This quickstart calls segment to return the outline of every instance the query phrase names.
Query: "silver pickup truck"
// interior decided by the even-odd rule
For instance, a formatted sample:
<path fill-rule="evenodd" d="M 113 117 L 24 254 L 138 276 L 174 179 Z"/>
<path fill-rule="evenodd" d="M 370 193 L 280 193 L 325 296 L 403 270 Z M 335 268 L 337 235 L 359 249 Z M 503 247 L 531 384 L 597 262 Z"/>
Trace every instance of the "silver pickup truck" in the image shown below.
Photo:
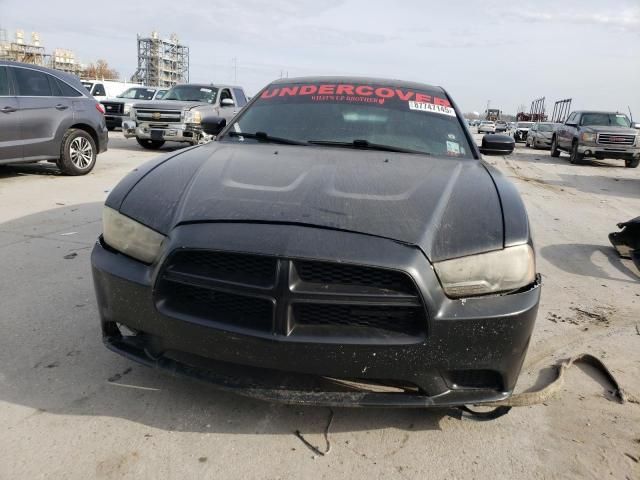
<path fill-rule="evenodd" d="M 193 145 L 211 140 L 211 136 L 206 134 L 201 127 L 201 119 L 207 115 L 213 115 L 224 118 L 228 121 L 248 102 L 243 89 L 237 86 L 202 84 L 184 84 L 172 87 L 165 95 L 162 101 L 156 101 L 137 103 L 132 106 L 130 114 L 131 120 L 123 122 L 123 132 L 125 137 L 130 138 L 134 137 L 142 147 L 149 149 L 158 149 L 167 141 L 188 143 Z"/>
<path fill-rule="evenodd" d="M 105 119 L 107 127 L 110 131 L 116 128 L 122 127 L 122 123 L 130 118 L 129 118 L 131 106 L 142 100 L 161 100 L 168 90 L 168 88 L 150 87 L 131 87 L 119 95 L 114 98 L 109 98 L 99 101 L 105 109 Z"/>
<path fill-rule="evenodd" d="M 582 111 L 576 111 L 571 113 L 567 120 L 554 131 L 551 142 L 551 157 L 559 157 L 562 150 L 570 153 L 570 163 L 579 164 L 587 157 L 594 157 L 598 159 L 623 159 L 627 168 L 637 168 L 640 162 L 640 133 L 638 129 L 640 125 L 632 123 L 626 115 L 616 112 Z"/>

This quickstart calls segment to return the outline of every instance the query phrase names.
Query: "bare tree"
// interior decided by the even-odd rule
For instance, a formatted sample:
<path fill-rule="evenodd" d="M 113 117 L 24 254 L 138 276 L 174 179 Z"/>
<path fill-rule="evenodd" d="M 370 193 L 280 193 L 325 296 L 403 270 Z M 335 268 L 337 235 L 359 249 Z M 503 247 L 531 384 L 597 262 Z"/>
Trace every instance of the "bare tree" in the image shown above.
<path fill-rule="evenodd" d="M 104 59 L 99 59 L 95 64 L 93 63 L 89 64 L 85 69 L 83 73 L 83 78 L 89 78 L 107 80 L 119 80 L 119 73 L 114 69 L 109 67 L 108 63 Z"/>

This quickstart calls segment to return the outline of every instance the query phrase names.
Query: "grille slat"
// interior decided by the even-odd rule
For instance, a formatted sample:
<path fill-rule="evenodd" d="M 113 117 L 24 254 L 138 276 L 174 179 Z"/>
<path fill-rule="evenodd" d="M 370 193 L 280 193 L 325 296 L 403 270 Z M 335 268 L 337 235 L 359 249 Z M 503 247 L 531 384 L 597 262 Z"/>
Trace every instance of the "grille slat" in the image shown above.
<path fill-rule="evenodd" d="M 309 261 L 293 261 L 294 265 L 301 280 L 305 282 L 326 285 L 342 285 L 366 287 L 406 294 L 416 294 L 415 288 L 409 277 L 404 273 L 395 271 L 369 267 L 325 262 Z"/>
<path fill-rule="evenodd" d="M 303 326 L 352 327 L 363 329 L 373 329 L 387 332 L 414 335 L 419 333 L 423 327 L 422 323 L 424 319 L 422 307 L 404 307 L 372 306 L 312 304 L 298 304 L 293 307 L 295 324 Z"/>

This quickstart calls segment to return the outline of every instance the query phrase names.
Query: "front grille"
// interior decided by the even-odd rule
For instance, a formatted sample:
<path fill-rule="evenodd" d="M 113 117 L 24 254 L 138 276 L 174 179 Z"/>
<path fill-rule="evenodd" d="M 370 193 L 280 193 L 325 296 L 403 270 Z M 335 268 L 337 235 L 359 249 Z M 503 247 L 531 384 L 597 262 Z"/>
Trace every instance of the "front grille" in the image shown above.
<path fill-rule="evenodd" d="M 338 341 L 346 337 L 354 341 L 374 338 L 415 342 L 423 338 L 426 333 L 426 312 L 418 290 L 410 276 L 403 272 L 376 267 L 310 260 L 291 259 L 241 253 L 200 250 L 178 250 L 170 256 L 161 269 L 155 289 L 155 299 L 158 310 L 167 315 L 231 330 L 238 329 L 259 335 L 280 336 L 307 342 L 311 336 L 325 342 Z"/>
<path fill-rule="evenodd" d="M 597 144 L 613 145 L 626 146 L 630 146 L 634 145 L 636 137 L 635 135 L 625 134 L 603 133 L 599 133 L 597 139 Z"/>
<path fill-rule="evenodd" d="M 124 110 L 124 104 L 120 102 L 101 102 L 105 109 L 105 113 L 106 115 L 113 114 L 119 114 L 119 115 L 123 114 Z"/>
<path fill-rule="evenodd" d="M 311 261 L 294 261 L 294 266 L 302 282 L 315 283 L 328 286 L 337 285 L 343 285 L 368 287 L 395 292 L 411 294 L 415 292 L 415 288 L 410 278 L 405 273 L 377 268 L 325 262 Z"/>
<path fill-rule="evenodd" d="M 169 123 L 179 123 L 181 120 L 181 111 L 179 110 L 150 109 L 147 108 L 136 108 L 136 118 L 141 121 L 148 122 L 154 121 L 158 122 Z"/>
<path fill-rule="evenodd" d="M 349 305 L 303 304 L 296 304 L 293 309 L 294 318 L 296 325 L 307 326 L 340 327 L 347 327 L 361 329 L 373 329 L 378 331 L 414 335 L 419 334 L 424 319 L 422 307 L 365 306 Z"/>

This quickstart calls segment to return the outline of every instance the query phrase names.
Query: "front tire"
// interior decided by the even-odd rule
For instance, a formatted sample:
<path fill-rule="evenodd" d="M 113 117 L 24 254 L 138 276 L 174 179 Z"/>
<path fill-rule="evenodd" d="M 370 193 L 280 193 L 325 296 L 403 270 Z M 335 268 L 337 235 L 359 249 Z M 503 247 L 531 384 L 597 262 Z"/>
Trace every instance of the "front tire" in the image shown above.
<path fill-rule="evenodd" d="M 551 146 L 551 153 L 550 151 L 551 156 L 556 158 L 560 156 L 560 150 L 558 149 L 557 142 L 557 137 L 555 136 L 553 136 Z"/>
<path fill-rule="evenodd" d="M 578 148 L 578 142 L 574 141 L 572 145 L 572 147 L 570 157 L 570 163 L 573 164 L 579 164 L 583 162 L 584 156 L 583 154 L 579 153 Z"/>
<path fill-rule="evenodd" d="M 631 159 L 625 159 L 625 167 L 628 168 L 637 168 L 640 163 L 640 158 L 633 158 Z"/>
<path fill-rule="evenodd" d="M 138 137 L 136 137 L 136 139 L 139 145 L 146 149 L 152 150 L 156 150 L 162 147 L 165 143 L 165 141 L 160 140 L 142 139 Z"/>
<path fill-rule="evenodd" d="M 60 157 L 56 163 L 61 172 L 66 175 L 73 176 L 86 175 L 94 168 L 97 156 L 97 150 L 95 142 L 91 135 L 84 130 L 76 129 L 69 129 L 62 138 Z"/>

